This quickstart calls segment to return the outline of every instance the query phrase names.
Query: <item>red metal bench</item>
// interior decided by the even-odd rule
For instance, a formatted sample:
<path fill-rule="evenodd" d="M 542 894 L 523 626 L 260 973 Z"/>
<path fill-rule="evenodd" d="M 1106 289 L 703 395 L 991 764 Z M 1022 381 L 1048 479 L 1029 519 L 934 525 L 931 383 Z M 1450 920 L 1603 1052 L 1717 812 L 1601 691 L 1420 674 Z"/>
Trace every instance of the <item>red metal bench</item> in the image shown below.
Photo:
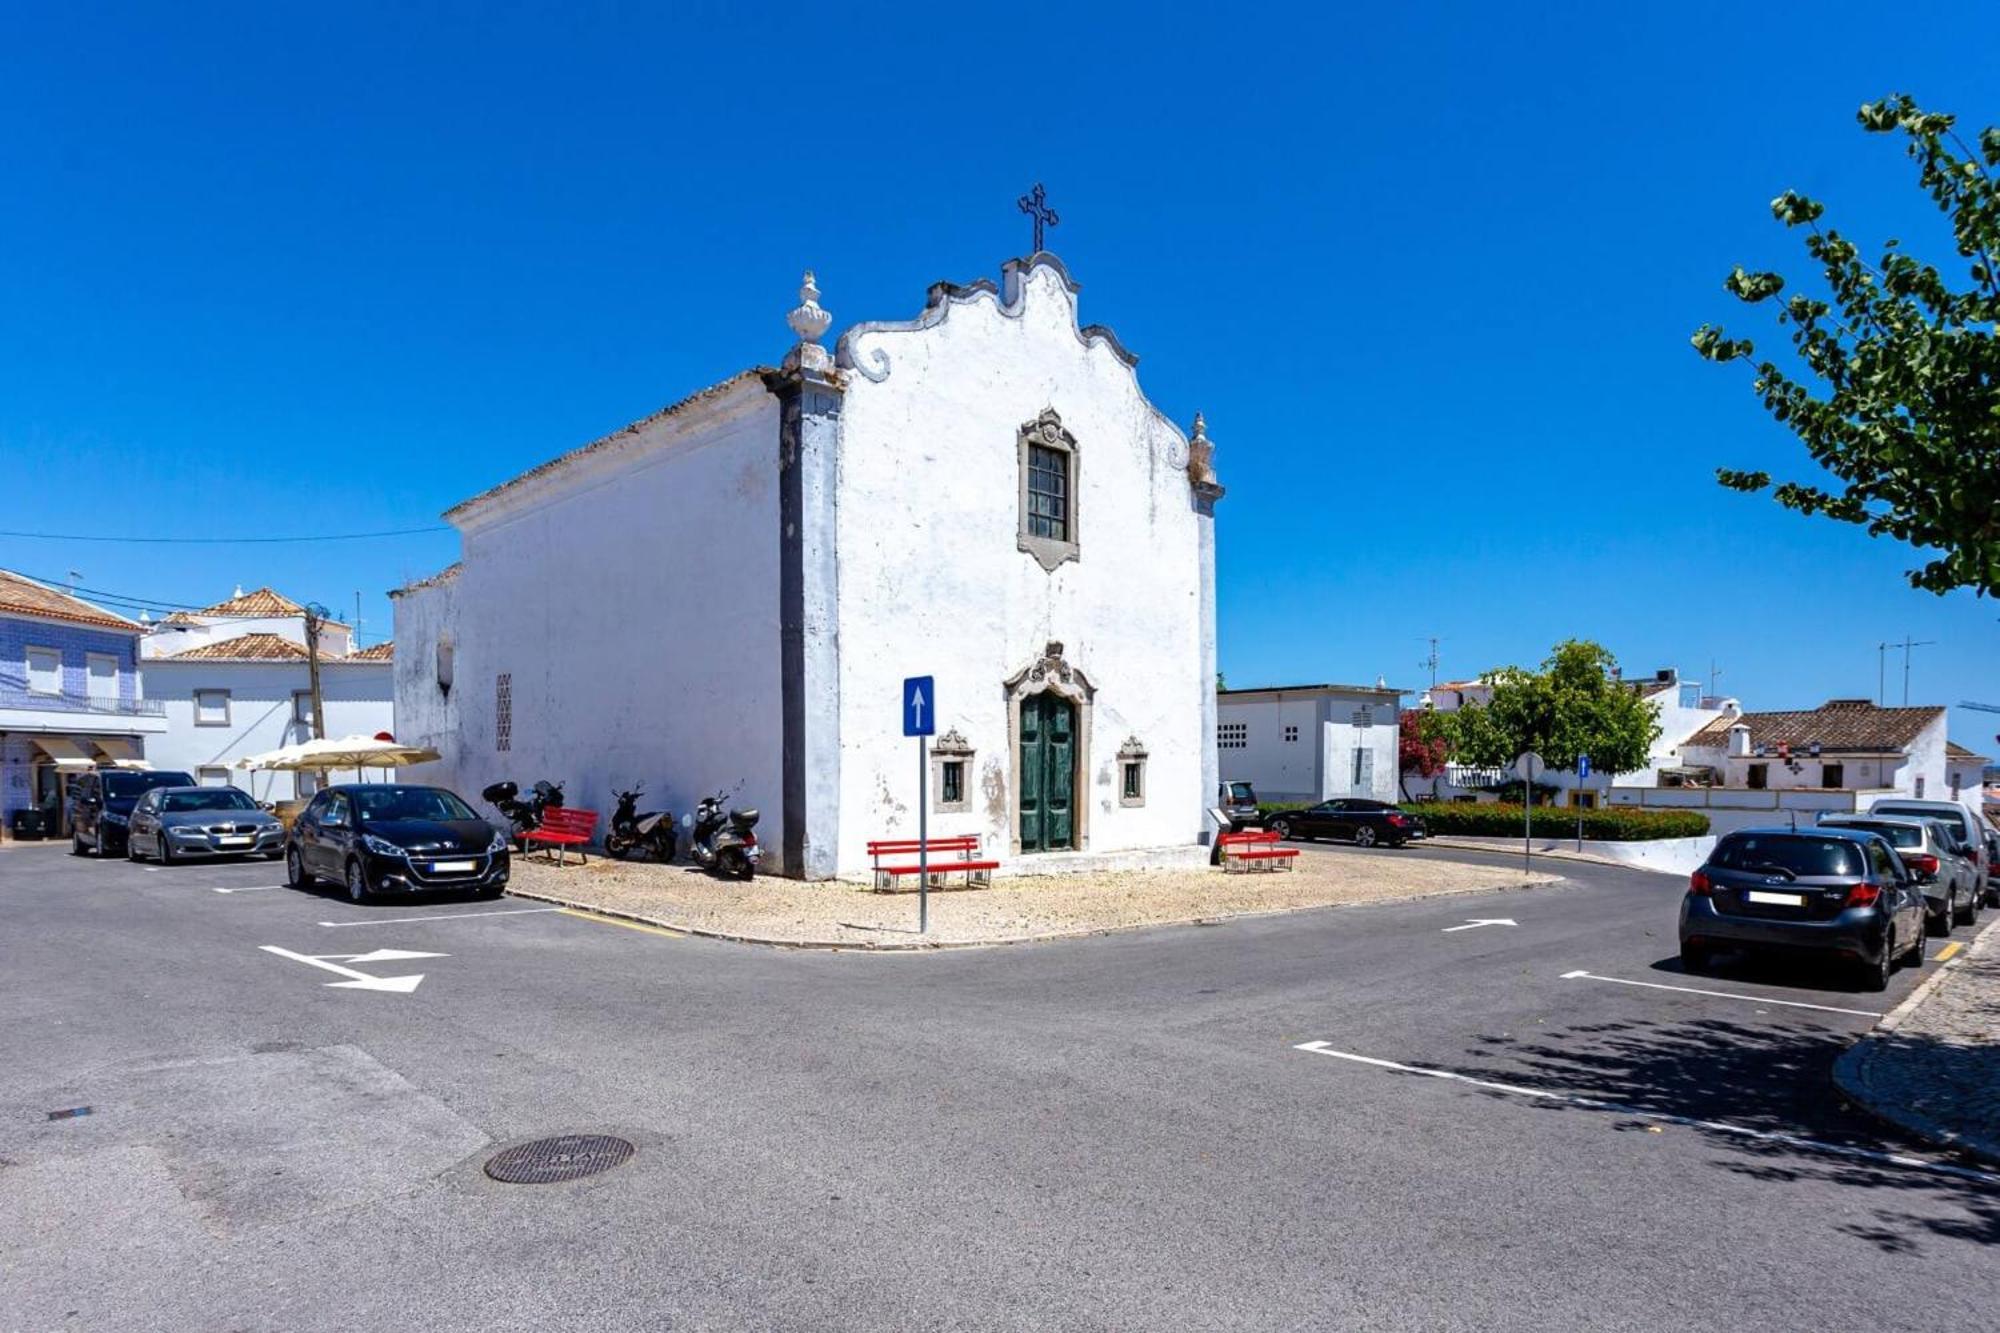
<path fill-rule="evenodd" d="M 1275 830 L 1258 829 L 1221 833 L 1217 840 L 1224 872 L 1287 869 L 1293 868 L 1293 860 L 1300 855 L 1300 848 L 1280 846 L 1280 836 Z"/>
<path fill-rule="evenodd" d="M 545 807 L 540 827 L 522 835 L 522 850 L 524 856 L 540 845 L 553 852 L 557 864 L 563 864 L 566 848 L 577 847 L 582 862 L 587 863 L 587 854 L 582 849 L 591 844 L 599 817 L 595 811 L 563 806 Z"/>
<path fill-rule="evenodd" d="M 926 852 L 933 887 L 939 887 L 937 881 L 946 874 L 965 874 L 965 887 L 990 884 L 991 872 L 999 866 L 999 861 L 976 859 L 980 850 L 980 841 L 976 834 L 924 840 L 873 840 L 866 845 L 873 864 L 876 891 L 892 890 L 900 876 L 919 874 L 921 867 L 915 858 L 921 849 Z M 884 865 L 885 858 L 907 857 L 912 859 Z"/>

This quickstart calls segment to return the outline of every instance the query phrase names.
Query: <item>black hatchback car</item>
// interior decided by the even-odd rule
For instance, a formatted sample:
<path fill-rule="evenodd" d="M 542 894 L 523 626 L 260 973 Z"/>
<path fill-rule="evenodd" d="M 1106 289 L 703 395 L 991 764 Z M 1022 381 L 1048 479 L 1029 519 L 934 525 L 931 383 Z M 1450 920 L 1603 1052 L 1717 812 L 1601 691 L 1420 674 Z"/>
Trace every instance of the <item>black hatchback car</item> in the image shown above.
<path fill-rule="evenodd" d="M 1898 959 L 1920 965 L 1925 952 L 1926 908 L 1919 876 L 1910 872 L 1886 838 L 1867 830 L 1820 827 L 1806 830 L 1748 829 L 1722 836 L 1702 867 L 1693 872 L 1681 909 L 1679 931 L 1682 964 L 1690 972 L 1706 971 L 1716 953 L 1730 949 L 1800 951 L 1830 955 L 1859 966 L 1867 989 L 1884 990 Z"/>
<path fill-rule="evenodd" d="M 397 784 L 354 784 L 326 788 L 316 794 L 294 822 L 285 850 L 288 881 L 297 889 L 324 880 L 344 885 L 351 900 L 364 904 L 380 895 L 438 891 L 472 892 L 482 897 L 497 897 L 506 887 L 510 870 L 509 845 L 503 833 L 473 812 L 460 797 L 445 788 Z"/>
<path fill-rule="evenodd" d="M 1427 837 L 1427 827 L 1422 818 L 1391 804 L 1364 798 L 1337 798 L 1302 810 L 1285 812 L 1272 816 L 1268 825 L 1284 839 L 1340 838 L 1364 846 L 1384 845 L 1401 847 L 1409 842 Z"/>

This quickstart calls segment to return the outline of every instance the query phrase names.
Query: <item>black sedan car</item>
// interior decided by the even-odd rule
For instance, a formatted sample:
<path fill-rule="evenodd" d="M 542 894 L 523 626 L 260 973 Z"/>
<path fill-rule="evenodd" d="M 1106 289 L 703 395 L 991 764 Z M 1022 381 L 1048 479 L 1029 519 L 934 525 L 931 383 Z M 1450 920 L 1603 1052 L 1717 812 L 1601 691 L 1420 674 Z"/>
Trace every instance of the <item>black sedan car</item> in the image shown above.
<path fill-rule="evenodd" d="M 1409 813 L 1394 805 L 1365 798 L 1338 798 L 1299 811 L 1287 811 L 1273 816 L 1268 824 L 1281 838 L 1309 840 L 1325 837 L 1344 839 L 1365 847 L 1379 845 L 1398 846 L 1427 837 L 1427 828 L 1421 817 Z"/>
<path fill-rule="evenodd" d="M 131 861 L 151 856 L 165 865 L 182 858 L 259 855 L 274 859 L 283 853 L 285 834 L 281 821 L 259 807 L 248 794 L 234 787 L 181 786 L 152 788 L 136 801 L 129 817 L 126 850 Z"/>
<path fill-rule="evenodd" d="M 320 790 L 295 820 L 285 849 L 288 880 L 295 889 L 324 880 L 344 885 L 351 900 L 364 904 L 381 895 L 439 891 L 471 892 L 483 897 L 497 897 L 505 888 L 510 872 L 509 845 L 503 833 L 473 812 L 459 796 L 444 788 L 397 784 L 353 784 Z"/>
<path fill-rule="evenodd" d="M 1702 867 L 1693 873 L 1681 907 L 1679 931 L 1682 964 L 1689 973 L 1707 970 L 1716 953 L 1729 950 L 1810 952 L 1836 957 L 1858 966 L 1867 989 L 1884 990 L 1899 958 L 1920 965 L 1926 944 L 1926 906 L 1920 876 L 1909 871 L 1890 843 L 1877 832 L 1819 826 L 1810 830 L 1748 829 L 1722 836 Z"/>

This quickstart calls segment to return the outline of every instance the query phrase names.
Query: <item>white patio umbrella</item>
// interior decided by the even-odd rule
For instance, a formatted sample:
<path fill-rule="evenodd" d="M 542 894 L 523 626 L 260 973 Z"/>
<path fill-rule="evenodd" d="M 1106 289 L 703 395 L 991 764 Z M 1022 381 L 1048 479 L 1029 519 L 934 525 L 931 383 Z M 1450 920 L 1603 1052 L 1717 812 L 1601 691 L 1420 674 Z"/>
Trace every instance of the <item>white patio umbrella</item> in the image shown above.
<path fill-rule="evenodd" d="M 434 749 L 361 735 L 352 735 L 341 738 L 318 738 L 294 743 L 266 753 L 243 757 L 234 765 L 239 769 L 255 771 L 320 771 L 336 769 L 391 768 L 434 761 L 441 757 Z"/>

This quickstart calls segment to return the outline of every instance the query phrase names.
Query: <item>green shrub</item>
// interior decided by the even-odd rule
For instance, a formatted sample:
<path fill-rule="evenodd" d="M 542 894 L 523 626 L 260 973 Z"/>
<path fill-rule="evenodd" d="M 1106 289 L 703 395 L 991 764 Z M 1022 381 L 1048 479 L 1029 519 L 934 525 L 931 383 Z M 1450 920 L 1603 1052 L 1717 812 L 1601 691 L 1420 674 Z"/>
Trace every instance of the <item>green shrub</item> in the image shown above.
<path fill-rule="evenodd" d="M 1653 810 L 1630 807 L 1611 807 L 1581 811 L 1571 808 L 1536 806 L 1532 818 L 1532 833 L 1544 837 L 1576 837 L 1579 819 L 1586 840 L 1633 841 L 1696 837 L 1709 833 L 1708 816 L 1692 810 Z M 1440 835 L 1519 836 L 1523 830 L 1523 807 L 1516 803 L 1426 803 L 1407 804 L 1403 808 L 1422 817 L 1431 833 Z"/>

